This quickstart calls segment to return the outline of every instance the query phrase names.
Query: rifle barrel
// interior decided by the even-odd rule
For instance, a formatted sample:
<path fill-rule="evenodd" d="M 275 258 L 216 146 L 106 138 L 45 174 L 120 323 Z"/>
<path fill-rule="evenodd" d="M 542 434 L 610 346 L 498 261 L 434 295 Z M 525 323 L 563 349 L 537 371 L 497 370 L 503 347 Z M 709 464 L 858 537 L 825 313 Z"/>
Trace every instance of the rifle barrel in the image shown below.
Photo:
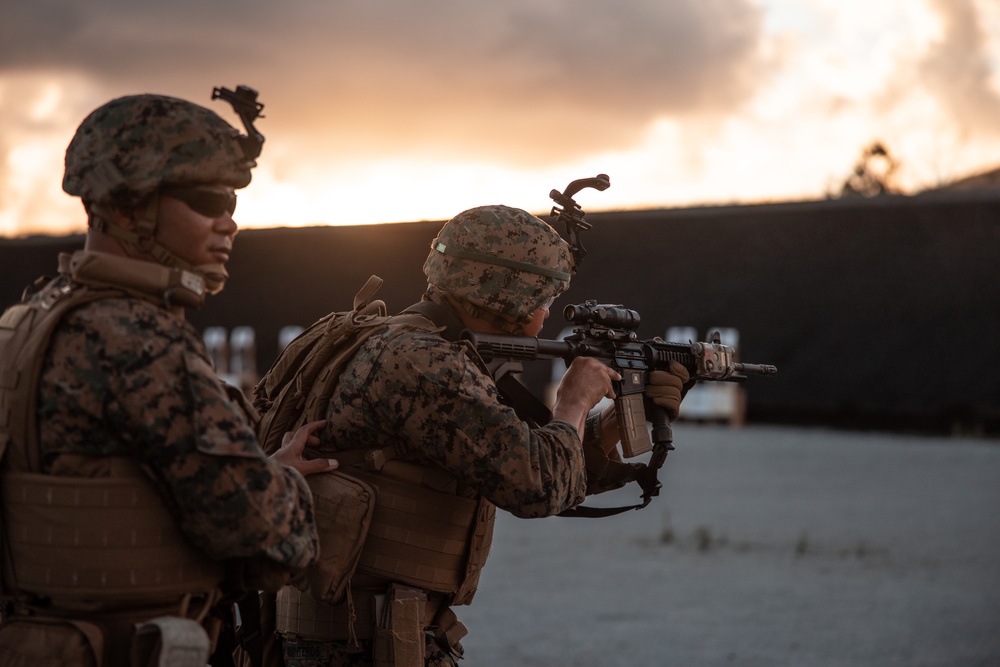
<path fill-rule="evenodd" d="M 777 375 L 777 370 L 776 366 L 767 364 L 734 363 L 734 366 L 737 372 L 749 375 Z"/>

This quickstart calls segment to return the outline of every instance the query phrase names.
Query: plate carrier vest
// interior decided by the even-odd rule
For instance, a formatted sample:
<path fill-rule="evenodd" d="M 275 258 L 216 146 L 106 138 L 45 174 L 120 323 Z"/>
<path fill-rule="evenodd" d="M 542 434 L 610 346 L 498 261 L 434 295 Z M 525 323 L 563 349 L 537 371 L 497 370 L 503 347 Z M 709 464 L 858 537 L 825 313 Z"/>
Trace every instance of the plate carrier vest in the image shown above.
<path fill-rule="evenodd" d="M 440 469 L 396 459 L 394 447 L 338 450 L 339 470 L 306 478 L 316 504 L 316 520 L 321 542 L 320 562 L 312 568 L 301 590 L 287 585 L 277 597 L 277 629 L 286 637 L 322 641 L 376 638 L 374 605 L 391 584 L 401 584 L 421 596 L 415 621 L 420 628 L 436 623 L 454 643 L 466 632 L 447 606 L 471 603 L 492 542 L 495 505 L 462 486 L 455 477 Z M 373 275 L 355 298 L 353 311 L 331 313 L 311 326 L 285 349 L 255 389 L 254 405 L 262 414 L 258 438 L 267 453 L 279 448 L 284 433 L 323 417 L 342 370 L 368 338 L 385 325 L 402 323 L 436 333 L 453 342 L 461 330 L 436 303 L 420 302 L 398 315 L 386 316 L 384 302 L 371 299 L 383 281 Z"/>
<path fill-rule="evenodd" d="M 188 301 L 188 284 L 198 287 L 182 271 L 150 263 L 97 253 L 82 251 L 60 256 L 60 274 L 34 294 L 6 310 L 0 318 L 0 492 L 0 593 L 8 600 L 50 598 L 55 608 L 86 603 L 92 611 L 106 604 L 175 601 L 195 594 L 214 601 L 223 575 L 221 564 L 211 561 L 187 541 L 156 490 L 133 462 L 123 458 L 112 459 L 112 476 L 95 478 L 43 475 L 38 441 L 37 398 L 40 376 L 51 337 L 65 313 L 94 300 L 132 295 L 156 302 Z"/>

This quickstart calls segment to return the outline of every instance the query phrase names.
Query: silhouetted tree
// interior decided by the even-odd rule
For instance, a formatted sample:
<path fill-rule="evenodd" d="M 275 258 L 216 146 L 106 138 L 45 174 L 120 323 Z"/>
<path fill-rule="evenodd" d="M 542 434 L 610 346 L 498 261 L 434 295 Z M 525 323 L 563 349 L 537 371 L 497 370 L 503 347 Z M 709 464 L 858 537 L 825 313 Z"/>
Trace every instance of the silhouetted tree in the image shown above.
<path fill-rule="evenodd" d="M 875 141 L 863 150 L 861 157 L 855 164 L 852 174 L 846 178 L 841 187 L 838 197 L 871 197 L 886 194 L 893 194 L 899 192 L 893 182 L 894 175 L 899 165 L 881 142 Z"/>

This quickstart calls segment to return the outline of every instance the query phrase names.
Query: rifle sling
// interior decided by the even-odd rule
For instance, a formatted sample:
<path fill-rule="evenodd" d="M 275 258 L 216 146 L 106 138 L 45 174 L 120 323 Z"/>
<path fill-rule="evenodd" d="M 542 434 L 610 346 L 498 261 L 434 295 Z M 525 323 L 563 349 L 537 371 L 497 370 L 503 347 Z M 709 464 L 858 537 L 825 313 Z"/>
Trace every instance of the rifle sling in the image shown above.
<path fill-rule="evenodd" d="M 638 510 L 647 506 L 654 496 L 658 495 L 662 486 L 657 477 L 658 470 L 662 463 L 662 459 L 659 464 L 645 465 L 639 470 L 634 481 L 638 483 L 643 492 L 641 497 L 643 502 L 633 505 L 614 507 L 591 507 L 582 505 L 561 512 L 557 516 L 566 517 L 601 518 L 616 515 L 629 510 Z"/>
<path fill-rule="evenodd" d="M 452 309 L 440 304 L 429 301 L 420 301 L 406 308 L 402 313 L 413 313 L 421 315 L 439 327 L 445 327 L 441 333 L 442 337 L 452 343 L 460 340 L 462 331 L 466 328 L 462 321 Z"/>
<path fill-rule="evenodd" d="M 500 392 L 502 402 L 513 408 L 521 419 L 539 425 L 547 424 L 551 419 L 551 412 L 547 406 L 533 394 L 512 374 L 506 374 L 495 380 L 497 387 Z"/>

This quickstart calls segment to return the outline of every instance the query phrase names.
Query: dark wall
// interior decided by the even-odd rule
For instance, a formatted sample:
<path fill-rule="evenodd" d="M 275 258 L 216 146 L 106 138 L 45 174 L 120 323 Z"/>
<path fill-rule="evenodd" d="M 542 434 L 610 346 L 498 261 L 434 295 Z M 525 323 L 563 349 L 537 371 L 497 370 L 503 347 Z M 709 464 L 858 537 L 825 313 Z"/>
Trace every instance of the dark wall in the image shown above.
<path fill-rule="evenodd" d="M 748 389 L 748 419 L 941 431 L 957 428 L 1000 432 L 1000 193 L 963 194 L 594 214 L 584 242 L 590 253 L 557 307 L 587 299 L 623 304 L 642 313 L 641 337 L 662 336 L 670 325 L 739 328 L 743 360 L 778 365 L 777 378 L 751 379 Z M 394 312 L 420 298 L 425 282 L 420 268 L 440 222 L 389 225 L 248 231 L 240 235 L 227 289 L 190 318 L 198 327 L 254 325 L 262 371 L 277 353 L 277 332 L 283 324 L 308 324 L 331 310 L 349 308 L 354 294 L 372 273 L 387 281 L 379 295 Z M 53 269 L 56 252 L 80 247 L 81 238 L 0 241 L 3 304 L 13 302 L 33 275 Z M 556 336 L 564 323 L 555 311 L 543 335 Z M 536 386 L 547 372 L 538 366 L 527 374 Z"/>

